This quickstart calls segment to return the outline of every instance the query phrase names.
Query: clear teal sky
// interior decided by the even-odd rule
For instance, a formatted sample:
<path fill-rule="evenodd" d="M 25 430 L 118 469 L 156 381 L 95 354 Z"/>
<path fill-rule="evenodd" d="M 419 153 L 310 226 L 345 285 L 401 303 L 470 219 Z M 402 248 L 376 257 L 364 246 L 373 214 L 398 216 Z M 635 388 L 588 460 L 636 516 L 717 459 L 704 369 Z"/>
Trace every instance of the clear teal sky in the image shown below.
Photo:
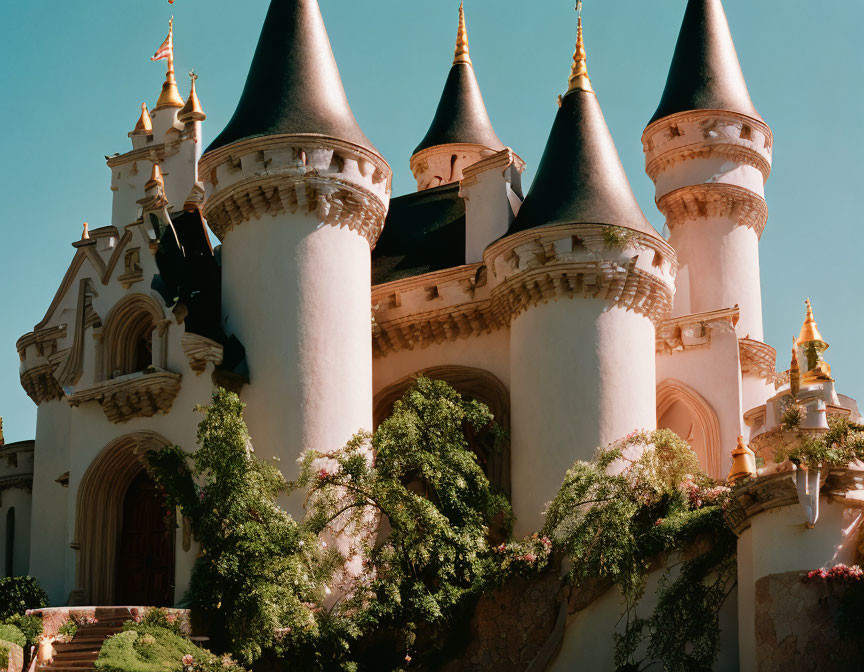
<path fill-rule="evenodd" d="M 155 104 L 165 65 L 148 61 L 165 36 L 168 18 L 174 12 L 178 74 L 196 69 L 201 99 L 208 115 L 204 133 L 211 140 L 231 115 L 242 87 L 268 2 L 261 0 L 139 0 L 1 0 L 0 31 L 4 51 L 0 69 L 2 244 L 0 251 L 0 408 L 9 441 L 34 437 L 35 407 L 20 388 L 15 341 L 41 319 L 69 263 L 84 220 L 94 227 L 110 224 L 111 191 L 103 155 L 126 151 L 142 99 Z M 775 132 L 775 166 L 767 188 L 771 215 L 761 246 L 766 340 L 781 351 L 781 369 L 804 315 L 803 299 L 811 296 L 840 391 L 864 400 L 864 313 L 860 301 L 864 247 L 862 215 L 864 128 L 864 50 L 861 42 L 864 8 L 862 0 L 724 0 L 753 101 Z M 320 0 L 348 97 L 362 128 L 395 169 L 394 195 L 413 189 L 407 159 L 431 121 L 452 57 L 459 0 Z M 564 91 L 577 27 L 572 0 L 465 0 L 473 60 L 497 134 L 529 163 L 525 181 L 530 184 L 556 110 L 556 96 Z M 653 203 L 653 186 L 644 173 L 640 135 L 659 101 L 686 0 L 585 0 L 586 43 L 592 80 L 636 194 L 650 220 L 660 229 L 663 221 Z"/>

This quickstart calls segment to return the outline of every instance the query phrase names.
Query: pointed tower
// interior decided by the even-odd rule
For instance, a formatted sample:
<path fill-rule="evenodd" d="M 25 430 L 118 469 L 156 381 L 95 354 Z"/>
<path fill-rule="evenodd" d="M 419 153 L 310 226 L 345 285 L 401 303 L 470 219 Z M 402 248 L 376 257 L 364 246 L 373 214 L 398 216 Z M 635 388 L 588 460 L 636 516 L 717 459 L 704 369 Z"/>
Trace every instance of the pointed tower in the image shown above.
<path fill-rule="evenodd" d="M 763 189 L 771 169 L 773 136 L 771 131 L 754 108 L 743 77 L 721 0 L 689 0 L 662 100 L 643 135 L 647 172 L 656 185 L 656 204 L 666 218 L 672 244 L 680 260 L 674 311 L 675 316 L 740 307 L 740 318 L 736 328 L 743 349 L 749 348 L 754 356 L 771 349 L 762 343 L 763 333 L 758 243 L 767 221 L 768 211 Z M 744 374 L 744 411 L 761 404 L 774 392 L 771 376 L 753 371 Z"/>
<path fill-rule="evenodd" d="M 257 449 L 280 457 L 289 479 L 300 455 L 306 448 L 327 452 L 341 447 L 360 429 L 372 430 L 372 377 L 370 247 L 377 241 L 389 205 L 391 170 L 361 130 L 349 107 L 317 0 L 272 0 L 242 96 L 232 119 L 201 158 L 200 172 L 209 194 L 204 209 L 210 227 L 222 242 L 223 314 L 229 328 L 246 346 L 250 383 L 243 390 L 247 421 Z M 302 513 L 300 501 L 289 506 L 294 515 Z"/>
<path fill-rule="evenodd" d="M 492 244 L 486 251 L 493 303 L 503 321 L 510 321 L 510 349 L 512 445 L 513 497 L 517 536 L 540 528 L 545 504 L 553 498 L 567 469 L 578 459 L 590 460 L 597 449 L 636 430 L 656 427 L 655 324 L 670 314 L 676 264 L 674 251 L 648 223 L 634 197 L 589 78 L 580 18 L 577 45 L 567 92 L 563 96 L 535 180 L 507 236 Z"/>
<path fill-rule="evenodd" d="M 462 179 L 464 169 L 486 157 L 505 148 L 492 126 L 476 77 L 470 56 L 464 6 L 460 4 L 455 56 L 435 116 L 427 133 L 412 155 L 410 165 L 420 190 L 457 182 Z"/>

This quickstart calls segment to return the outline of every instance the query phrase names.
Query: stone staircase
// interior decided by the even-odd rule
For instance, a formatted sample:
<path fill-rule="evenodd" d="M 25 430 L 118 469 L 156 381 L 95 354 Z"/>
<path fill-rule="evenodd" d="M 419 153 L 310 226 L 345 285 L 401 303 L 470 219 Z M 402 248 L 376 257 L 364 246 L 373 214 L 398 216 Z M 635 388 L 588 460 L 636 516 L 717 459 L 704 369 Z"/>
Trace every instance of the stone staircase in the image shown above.
<path fill-rule="evenodd" d="M 54 643 L 55 657 L 49 665 L 38 668 L 36 672 L 86 672 L 94 670 L 94 665 L 103 644 L 106 639 L 122 630 L 123 623 L 130 619 L 129 611 L 125 609 L 99 609 L 96 614 L 99 623 L 80 627 L 74 637 L 69 643 Z"/>

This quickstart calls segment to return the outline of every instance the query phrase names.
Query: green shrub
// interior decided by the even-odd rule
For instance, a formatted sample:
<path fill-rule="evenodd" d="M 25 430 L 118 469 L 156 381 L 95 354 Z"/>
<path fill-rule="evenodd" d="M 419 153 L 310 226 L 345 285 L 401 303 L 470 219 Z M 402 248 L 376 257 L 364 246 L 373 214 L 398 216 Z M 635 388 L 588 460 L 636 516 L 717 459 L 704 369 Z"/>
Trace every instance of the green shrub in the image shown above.
<path fill-rule="evenodd" d="M 77 633 L 78 629 L 78 625 L 75 620 L 70 618 L 62 625 L 58 629 L 58 635 L 70 639 L 74 637 Z"/>
<path fill-rule="evenodd" d="M 113 636 L 106 640 L 95 663 L 96 670 L 100 672 L 166 672 L 183 670 L 183 656 L 190 655 L 197 660 L 210 660 L 215 658 L 211 653 L 197 646 L 187 639 L 164 627 L 132 623 L 124 631 Z"/>
<path fill-rule="evenodd" d="M 22 631 L 14 625 L 2 624 L 4 625 L 0 625 L 0 640 L 18 645 L 23 649 L 27 643 L 27 639 Z"/>
<path fill-rule="evenodd" d="M 38 641 L 43 632 L 43 621 L 41 616 L 33 615 L 16 614 L 5 620 L 5 623 L 15 627 L 22 632 L 25 638 L 27 647 L 35 645 Z M 25 650 L 25 660 L 27 657 Z"/>
<path fill-rule="evenodd" d="M 44 608 L 48 606 L 48 597 L 35 578 L 28 576 L 0 578 L 0 621 L 4 621 L 16 614 L 22 614 L 27 610 Z"/>

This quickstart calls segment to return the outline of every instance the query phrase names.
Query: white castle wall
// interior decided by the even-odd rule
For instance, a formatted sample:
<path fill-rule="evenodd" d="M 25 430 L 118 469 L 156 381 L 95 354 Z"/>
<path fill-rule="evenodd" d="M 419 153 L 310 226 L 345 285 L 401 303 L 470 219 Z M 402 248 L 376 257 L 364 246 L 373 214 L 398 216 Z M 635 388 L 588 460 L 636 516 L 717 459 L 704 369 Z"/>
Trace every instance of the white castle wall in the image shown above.
<path fill-rule="evenodd" d="M 598 300 L 557 300 L 533 307 L 512 321 L 510 354 L 513 455 L 513 506 L 517 518 L 514 530 L 517 537 L 538 531 L 542 527 L 544 506 L 556 495 L 567 469 L 577 460 L 591 460 L 597 447 L 606 445 L 638 429 L 650 430 L 656 427 L 654 327 L 648 318 Z"/>

